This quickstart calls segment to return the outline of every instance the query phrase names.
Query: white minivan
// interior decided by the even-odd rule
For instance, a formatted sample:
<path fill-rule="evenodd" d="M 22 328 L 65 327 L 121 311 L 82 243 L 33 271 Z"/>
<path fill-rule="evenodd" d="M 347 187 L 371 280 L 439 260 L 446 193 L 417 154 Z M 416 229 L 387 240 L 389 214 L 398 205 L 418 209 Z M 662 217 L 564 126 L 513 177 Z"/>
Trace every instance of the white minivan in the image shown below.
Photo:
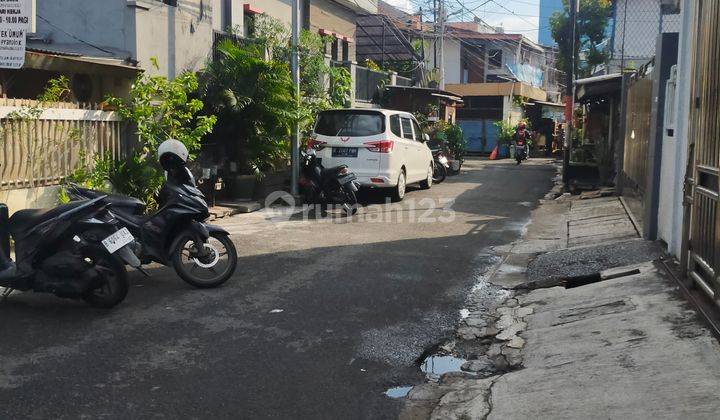
<path fill-rule="evenodd" d="M 394 201 L 403 200 L 407 184 L 418 183 L 423 189 L 431 188 L 433 173 L 433 156 L 426 143 L 428 136 L 422 133 L 419 125 L 412 114 L 406 112 L 380 109 L 339 109 L 324 111 L 319 113 L 309 145 L 315 148 L 323 166 L 327 168 L 345 164 L 357 177 L 360 184 L 367 187 L 392 188 Z"/>

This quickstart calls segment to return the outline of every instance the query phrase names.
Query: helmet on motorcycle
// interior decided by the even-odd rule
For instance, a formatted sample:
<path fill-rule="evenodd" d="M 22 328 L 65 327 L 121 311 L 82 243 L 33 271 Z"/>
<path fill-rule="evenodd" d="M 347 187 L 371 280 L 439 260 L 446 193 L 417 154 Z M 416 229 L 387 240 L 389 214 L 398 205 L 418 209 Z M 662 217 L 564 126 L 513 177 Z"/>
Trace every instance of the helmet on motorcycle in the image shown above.
<path fill-rule="evenodd" d="M 169 170 L 183 166 L 187 161 L 189 154 L 188 150 L 182 142 L 174 139 L 168 139 L 161 144 L 158 149 L 158 158 L 160 163 L 164 170 L 169 171 Z"/>
<path fill-rule="evenodd" d="M 518 129 L 523 130 L 526 128 L 526 125 L 524 121 L 521 121 L 518 125 Z"/>

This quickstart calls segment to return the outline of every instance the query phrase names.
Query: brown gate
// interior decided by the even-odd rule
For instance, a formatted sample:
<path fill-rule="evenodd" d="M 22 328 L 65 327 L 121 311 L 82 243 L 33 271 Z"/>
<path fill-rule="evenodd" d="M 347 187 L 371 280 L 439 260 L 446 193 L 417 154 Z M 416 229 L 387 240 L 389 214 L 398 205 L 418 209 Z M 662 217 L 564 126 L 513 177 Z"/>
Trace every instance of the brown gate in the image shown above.
<path fill-rule="evenodd" d="M 691 142 L 691 166 L 689 170 L 688 194 L 689 208 L 689 240 L 687 265 L 688 273 L 695 283 L 717 302 L 720 298 L 720 212 L 720 190 L 719 186 L 720 166 L 720 70 L 718 66 L 720 59 L 720 0 L 701 0 L 698 5 L 697 28 L 693 61 L 692 105 L 690 113 L 689 138 Z"/>

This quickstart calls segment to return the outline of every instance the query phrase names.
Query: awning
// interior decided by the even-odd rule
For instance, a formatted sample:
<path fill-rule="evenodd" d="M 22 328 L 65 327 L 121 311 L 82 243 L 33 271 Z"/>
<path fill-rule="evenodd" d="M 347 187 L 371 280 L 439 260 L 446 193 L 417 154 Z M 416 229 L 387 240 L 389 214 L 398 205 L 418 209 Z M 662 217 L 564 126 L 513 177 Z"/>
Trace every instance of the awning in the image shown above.
<path fill-rule="evenodd" d="M 622 74 L 618 73 L 613 74 L 604 75 L 581 79 L 575 81 L 576 89 L 576 100 L 582 102 L 586 101 L 599 96 L 606 96 L 610 94 L 619 93 L 621 89 Z"/>
<path fill-rule="evenodd" d="M 545 101 L 535 101 L 535 103 L 540 104 L 546 106 L 550 106 L 554 107 L 563 108 L 565 107 L 565 104 L 561 103 L 557 103 Z"/>
<path fill-rule="evenodd" d="M 24 68 L 51 71 L 56 72 L 79 73 L 133 78 L 143 69 L 126 64 L 124 60 L 112 58 L 80 56 L 75 55 L 50 53 L 27 50 Z"/>
<path fill-rule="evenodd" d="M 411 86 L 389 85 L 391 86 L 386 86 L 386 90 L 392 90 L 406 92 L 413 94 L 424 94 L 444 99 L 455 103 L 462 104 L 463 102 L 462 98 L 450 92 L 435 88 L 421 87 Z"/>

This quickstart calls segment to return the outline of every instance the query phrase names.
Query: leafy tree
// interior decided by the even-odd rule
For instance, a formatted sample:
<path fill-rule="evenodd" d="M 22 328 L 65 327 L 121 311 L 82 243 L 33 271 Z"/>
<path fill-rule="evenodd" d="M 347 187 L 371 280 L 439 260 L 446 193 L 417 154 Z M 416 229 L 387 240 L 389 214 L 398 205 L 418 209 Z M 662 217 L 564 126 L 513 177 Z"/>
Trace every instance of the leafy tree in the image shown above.
<path fill-rule="evenodd" d="M 298 122 L 303 133 L 308 131 L 315 115 L 324 109 L 349 106 L 352 81 L 347 68 L 331 66 L 325 61 L 325 46 L 328 39 L 309 31 L 302 31 L 300 35 L 299 53 L 300 75 L 300 105 L 296 104 L 289 65 L 291 57 L 290 38 L 286 27 L 269 16 L 261 15 L 256 22 L 254 38 L 240 42 L 222 42 L 218 47 L 217 59 L 209 63 L 203 74 L 202 81 L 203 97 L 207 105 L 205 112 L 218 116 L 218 123 L 211 136 L 212 142 L 221 146 L 218 151 L 240 164 L 240 173 L 249 173 L 261 177 L 269 170 L 286 161 L 290 151 L 290 136 L 293 123 Z"/>
<path fill-rule="evenodd" d="M 579 11 L 576 15 L 576 37 L 575 50 L 572 52 L 572 23 L 570 19 L 570 6 L 568 0 L 563 0 L 564 10 L 553 14 L 550 19 L 551 33 L 559 48 L 559 54 L 557 62 L 557 67 L 568 75 L 572 74 L 571 58 L 574 54 L 577 65 L 577 69 L 579 77 L 586 77 L 590 76 L 594 67 L 605 62 L 608 58 L 608 52 L 597 46 L 605 40 L 605 33 L 611 8 L 611 0 L 578 0 L 580 4 Z M 580 51 L 582 51 L 584 59 L 580 60 Z"/>
<path fill-rule="evenodd" d="M 157 196 L 163 181 L 163 173 L 157 162 L 157 148 L 161 142 L 171 137 L 184 143 L 193 158 L 199 149 L 202 138 L 210 132 L 216 121 L 216 117 L 198 115 L 204 106 L 202 101 L 194 97 L 198 89 L 198 80 L 194 73 L 185 72 L 172 81 L 160 76 L 140 75 L 133 85 L 127 102 L 117 98 L 108 98 L 106 102 L 117 109 L 124 119 L 135 124 L 141 146 L 125 158 L 116 160 L 111 155 L 98 155 L 88 156 L 84 151 L 81 155 L 81 161 L 68 180 L 93 189 L 116 192 L 139 198 L 146 202 L 149 210 L 157 207 Z M 69 199 L 66 194 L 61 193 L 60 201 Z M 51 90 L 60 91 L 62 86 L 51 86 Z"/>
<path fill-rule="evenodd" d="M 198 115 L 204 106 L 203 101 L 192 96 L 198 91 L 198 80 L 195 74 L 191 72 L 184 72 L 175 79 L 170 80 L 162 76 L 152 76 L 140 75 L 132 86 L 130 93 L 130 100 L 126 102 L 117 98 L 108 98 L 107 102 L 116 108 L 123 118 L 135 123 L 144 154 L 154 154 L 159 144 L 166 139 L 171 138 L 181 141 L 188 149 L 192 157 L 200 148 L 201 139 L 211 132 L 217 117 Z"/>
<path fill-rule="evenodd" d="M 275 163 L 285 158 L 289 151 L 289 137 L 293 122 L 308 117 L 300 113 L 293 95 L 293 86 L 287 61 L 265 60 L 264 45 L 251 43 L 241 46 L 226 40 L 218 46 L 221 58 L 208 64 L 203 76 L 203 94 L 207 107 L 206 111 L 218 116 L 219 123 L 212 134 L 212 138 L 223 145 L 225 154 L 238 159 L 241 165 L 240 170 L 245 173 L 252 173 L 261 176 L 264 172 L 273 168 Z"/>

